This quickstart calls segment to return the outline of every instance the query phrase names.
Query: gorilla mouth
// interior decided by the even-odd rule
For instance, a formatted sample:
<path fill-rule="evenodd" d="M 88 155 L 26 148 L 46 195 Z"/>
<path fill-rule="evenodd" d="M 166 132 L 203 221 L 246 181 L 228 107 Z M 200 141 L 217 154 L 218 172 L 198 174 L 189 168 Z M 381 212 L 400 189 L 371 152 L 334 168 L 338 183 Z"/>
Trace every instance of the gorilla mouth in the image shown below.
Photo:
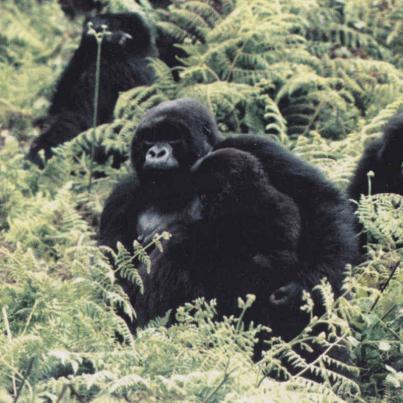
<path fill-rule="evenodd" d="M 175 171 L 175 172 L 179 170 L 179 164 L 175 161 L 173 161 L 169 163 L 151 162 L 144 163 L 143 170 L 149 172 L 151 171 L 154 172 L 160 172 Z"/>
<path fill-rule="evenodd" d="M 144 167 L 141 175 L 144 181 L 145 182 L 152 183 L 155 185 L 163 185 L 171 184 L 173 187 L 186 182 L 186 179 L 191 176 L 187 170 L 181 169 L 178 165 L 178 167 L 169 168 L 165 167 Z"/>

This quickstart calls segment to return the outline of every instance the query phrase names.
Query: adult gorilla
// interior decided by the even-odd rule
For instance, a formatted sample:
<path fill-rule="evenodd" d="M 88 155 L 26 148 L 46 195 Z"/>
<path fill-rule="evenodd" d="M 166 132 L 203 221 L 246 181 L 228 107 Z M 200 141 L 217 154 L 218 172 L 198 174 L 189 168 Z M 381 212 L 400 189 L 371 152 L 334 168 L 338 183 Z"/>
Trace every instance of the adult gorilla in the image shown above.
<path fill-rule="evenodd" d="M 131 251 L 134 239 L 147 243 L 155 233 L 165 230 L 173 234 L 163 253 L 151 251 L 152 267 L 150 275 L 140 266 L 140 272 L 146 286 L 143 295 L 131 285 L 123 281 L 137 314 L 136 325 L 143 326 L 152 318 L 197 297 L 217 298 L 221 315 L 235 313 L 237 297 L 252 293 L 258 297 L 246 319 L 270 325 L 276 333 L 288 339 L 298 333 L 307 321 L 299 309 L 303 290 L 310 290 L 324 277 L 328 278 L 337 293 L 340 289 L 345 265 L 355 260 L 357 250 L 352 225 L 353 218 L 348 204 L 339 191 L 324 178 L 315 168 L 296 157 L 279 145 L 264 138 L 246 135 L 221 141 L 214 119 L 202 105 L 193 100 L 182 99 L 163 103 L 151 110 L 143 117 L 132 142 L 132 163 L 138 179 L 131 177 L 119 184 L 107 201 L 101 218 L 100 243 L 114 248 L 119 240 Z"/>
<path fill-rule="evenodd" d="M 137 86 L 148 85 L 153 82 L 154 74 L 149 62 L 149 58 L 156 57 L 157 53 L 154 43 L 154 38 L 152 30 L 147 21 L 139 13 L 119 13 L 115 14 L 102 14 L 86 20 L 84 24 L 80 44 L 70 61 L 64 70 L 56 87 L 47 116 L 44 120 L 44 130 L 39 137 L 34 140 L 26 157 L 41 167 L 45 166 L 39 151 L 44 150 L 45 159 L 51 158 L 54 148 L 72 139 L 82 132 L 91 127 L 94 113 L 94 96 L 97 54 L 97 43 L 89 28 L 90 22 L 96 32 L 101 32 L 105 25 L 110 33 L 103 39 L 100 60 L 100 82 L 98 104 L 98 116 L 97 125 L 113 121 L 113 111 L 119 94 Z M 95 159 L 102 164 L 108 156 L 102 147 L 95 145 Z M 114 159 L 115 164 L 119 165 L 125 158 L 117 154 Z"/>

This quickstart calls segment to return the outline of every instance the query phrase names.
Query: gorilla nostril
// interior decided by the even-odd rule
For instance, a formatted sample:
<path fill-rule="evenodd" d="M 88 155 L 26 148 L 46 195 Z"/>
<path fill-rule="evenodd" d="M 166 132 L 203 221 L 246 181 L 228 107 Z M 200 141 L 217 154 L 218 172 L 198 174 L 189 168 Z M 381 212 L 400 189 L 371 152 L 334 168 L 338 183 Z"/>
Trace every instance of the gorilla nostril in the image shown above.
<path fill-rule="evenodd" d="M 162 158 L 163 157 L 167 154 L 167 150 L 165 149 L 163 149 L 159 151 L 157 155 L 158 158 Z"/>
<path fill-rule="evenodd" d="M 284 296 L 284 292 L 280 291 L 276 291 L 274 294 L 274 296 L 276 299 L 280 299 Z"/>
<path fill-rule="evenodd" d="M 146 153 L 144 165 L 146 169 L 152 168 L 159 169 L 168 169 L 175 168 L 179 165 L 174 155 L 174 151 L 171 145 L 166 143 L 158 143 L 152 146 Z"/>
<path fill-rule="evenodd" d="M 281 288 L 272 293 L 269 299 L 271 304 L 277 306 L 286 304 L 288 301 L 288 295 L 284 287 L 281 287 Z"/>
<path fill-rule="evenodd" d="M 286 294 L 283 290 L 279 290 L 274 293 L 274 299 L 278 301 L 280 301 L 284 299 L 285 297 L 286 299 Z"/>

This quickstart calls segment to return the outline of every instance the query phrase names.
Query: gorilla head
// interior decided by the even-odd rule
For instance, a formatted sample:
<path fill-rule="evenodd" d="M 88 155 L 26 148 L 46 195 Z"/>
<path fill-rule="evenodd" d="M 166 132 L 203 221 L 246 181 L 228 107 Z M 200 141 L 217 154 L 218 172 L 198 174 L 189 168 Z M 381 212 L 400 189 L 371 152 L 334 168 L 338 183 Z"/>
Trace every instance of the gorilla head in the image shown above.
<path fill-rule="evenodd" d="M 198 161 L 192 169 L 193 173 L 193 182 L 204 201 L 210 208 L 224 203 L 226 207 L 225 212 L 229 210 L 238 209 L 236 207 L 254 204 L 261 199 L 261 195 L 265 195 L 269 186 L 268 178 L 263 169 L 258 159 L 251 154 L 240 150 L 229 148 L 224 148 L 213 151 Z"/>
<path fill-rule="evenodd" d="M 131 147 L 131 156 L 132 164 L 142 185 L 160 186 L 166 184 L 183 186 L 185 182 L 190 180 L 191 168 L 197 160 L 207 154 L 220 139 L 215 121 L 207 109 L 197 101 L 190 99 L 181 99 L 162 103 L 147 112 L 137 128 Z"/>
<path fill-rule="evenodd" d="M 114 14 L 101 14 L 91 18 L 87 18 L 84 24 L 81 45 L 87 48 L 95 48 L 96 44 L 95 38 L 91 33 L 91 27 L 97 32 L 102 32 L 104 26 L 109 33 L 105 37 L 102 44 L 102 52 L 111 53 L 126 51 L 124 53 L 133 54 L 138 56 L 147 51 L 152 44 L 153 40 L 152 30 L 144 18 L 139 13 L 118 13 Z"/>
<path fill-rule="evenodd" d="M 391 119 L 385 128 L 383 137 L 374 141 L 367 146 L 359 163 L 349 188 L 349 196 L 357 201 L 361 194 L 368 194 L 368 184 L 367 173 L 372 170 L 375 175 L 371 181 L 372 189 L 371 194 L 384 193 L 395 193 L 403 195 L 403 113 L 400 113 Z"/>

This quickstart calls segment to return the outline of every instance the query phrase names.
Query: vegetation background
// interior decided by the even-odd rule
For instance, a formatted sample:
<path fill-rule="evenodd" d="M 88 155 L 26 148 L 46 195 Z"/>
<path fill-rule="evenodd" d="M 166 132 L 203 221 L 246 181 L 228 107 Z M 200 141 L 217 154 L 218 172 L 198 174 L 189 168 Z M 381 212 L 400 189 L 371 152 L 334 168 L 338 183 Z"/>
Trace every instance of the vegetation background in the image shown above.
<path fill-rule="evenodd" d="M 370 237 L 365 261 L 357 267 L 347 268 L 346 296 L 335 302 L 325 282 L 321 287 L 327 310 L 323 318 L 312 318 L 312 324 L 325 320 L 335 331 L 327 337 L 319 336 L 316 341 L 326 348 L 317 361 L 308 365 L 294 350 L 310 337 L 311 326 L 290 343 L 272 339 L 265 357 L 256 364 L 250 359 L 258 327 L 243 327 L 242 316 L 254 298 L 240 295 L 238 316 L 215 321 L 215 302 L 196 301 L 178 310 L 178 324 L 167 330 L 161 317 L 133 337 L 115 311 L 119 307 L 134 314 L 115 279 L 113 270 L 96 244 L 97 225 L 103 202 L 115 182 L 129 170 L 128 164 L 117 170 L 108 165 L 94 169 L 107 175 L 94 180 L 89 192 L 90 158 L 78 152 L 93 136 L 90 130 L 60 149 L 42 172 L 23 159 L 30 142 L 39 132 L 32 122 L 45 114 L 55 82 L 78 43 L 82 21 L 66 19 L 55 0 L 1 0 L 0 11 L 0 402 L 117 402 L 134 401 L 323 402 L 346 401 L 400 402 L 403 395 L 402 323 L 403 313 L 403 202 L 401 196 L 388 194 L 362 197 L 357 213 Z M 257 0 L 174 1 L 169 12 L 154 9 L 147 1 L 111 0 L 104 3 L 109 11 L 141 10 L 160 29 L 178 39 L 188 54 L 180 71 L 181 81 L 175 82 L 168 67 L 158 60 L 153 63 L 158 78 L 152 87 L 136 88 L 120 96 L 113 123 L 96 128 L 96 140 L 109 148 L 126 151 L 133 131 L 144 111 L 163 100 L 192 95 L 207 103 L 216 115 L 222 133 L 249 132 L 272 137 L 297 154 L 318 166 L 344 190 L 365 145 L 381 134 L 385 122 L 403 106 L 403 2 L 399 0 Z M 341 377 L 323 366 L 333 360 L 326 354 L 331 345 L 346 343 L 353 359 L 349 365 L 335 363 L 354 375 Z M 116 257 L 118 268 L 141 287 L 135 264 L 122 249 Z M 322 377 L 324 382 L 314 382 L 303 376 L 311 373 Z M 147 261 L 146 251 L 138 246 L 137 259 Z M 280 382 L 265 374 L 282 373 L 286 381 Z M 291 373 L 284 366 L 284 359 L 295 368 Z M 162 247 L 165 239 L 155 241 Z"/>

